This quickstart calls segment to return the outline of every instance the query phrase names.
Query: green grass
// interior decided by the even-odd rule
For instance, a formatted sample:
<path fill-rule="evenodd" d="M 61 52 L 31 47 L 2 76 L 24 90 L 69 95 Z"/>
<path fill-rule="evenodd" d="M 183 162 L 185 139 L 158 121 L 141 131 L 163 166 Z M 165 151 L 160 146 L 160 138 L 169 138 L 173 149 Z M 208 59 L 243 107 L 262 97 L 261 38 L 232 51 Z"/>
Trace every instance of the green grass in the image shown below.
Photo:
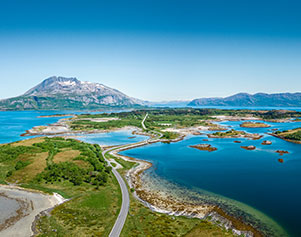
<path fill-rule="evenodd" d="M 124 227 L 121 234 L 121 237 L 142 237 L 146 236 L 157 237 L 161 237 L 186 236 L 192 236 L 190 237 L 199 236 L 213 236 L 226 236 L 233 237 L 232 233 L 207 221 L 194 218 L 181 217 L 177 217 L 159 213 L 151 211 L 151 210 L 140 203 L 133 195 L 133 190 L 128 187 L 130 196 L 130 207 L 128 216 Z M 121 175 L 125 175 L 127 171 L 133 167 L 138 164 L 136 162 L 126 161 L 108 154 L 107 156 L 112 159 L 114 159 L 124 167 L 117 170 Z"/>
<path fill-rule="evenodd" d="M 116 179 L 113 177 L 106 185 L 99 188 L 99 190 L 88 188 L 84 189 L 82 193 L 80 190 L 73 194 L 73 198 L 68 202 L 57 207 L 51 212 L 51 216 L 42 218 L 38 223 L 38 227 L 41 232 L 39 236 L 108 236 L 114 224 L 120 209 L 121 203 L 121 192 Z M 52 230 L 56 230 L 55 234 Z"/>
<path fill-rule="evenodd" d="M 18 181 L 22 187 L 29 189 L 34 189 L 50 194 L 55 192 L 70 200 L 67 202 L 57 207 L 51 212 L 51 216 L 46 216 L 40 219 L 37 224 L 39 232 L 39 236 L 107 236 L 112 228 L 119 212 L 121 204 L 121 192 L 117 181 L 110 168 L 102 156 L 100 147 L 71 139 L 55 138 L 45 138 L 38 140 L 29 140 L 8 145 L 0 146 L 0 154 L 4 154 L 0 157 L 0 174 L 2 178 L 1 182 L 4 184 L 6 179 Z M 30 170 L 36 175 L 25 176 L 26 172 Z M 70 159 L 69 155 L 75 154 L 78 155 L 75 159 Z M 77 166 L 84 162 L 90 164 L 87 166 Z M 60 161 L 53 162 L 56 156 L 60 157 Z M 6 177 L 8 171 L 12 171 L 9 178 Z M 41 170 L 42 163 L 44 165 Z"/>

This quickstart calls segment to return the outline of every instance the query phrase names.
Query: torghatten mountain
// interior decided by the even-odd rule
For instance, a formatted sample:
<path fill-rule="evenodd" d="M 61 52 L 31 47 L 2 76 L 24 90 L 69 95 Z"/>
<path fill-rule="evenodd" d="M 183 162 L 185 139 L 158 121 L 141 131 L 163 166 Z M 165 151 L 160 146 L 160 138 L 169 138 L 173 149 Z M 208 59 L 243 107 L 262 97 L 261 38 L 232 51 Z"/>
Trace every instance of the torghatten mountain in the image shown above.
<path fill-rule="evenodd" d="M 187 106 L 226 106 L 249 107 L 257 107 L 255 106 L 262 107 L 301 107 L 301 93 L 280 93 L 274 94 L 258 93 L 253 95 L 246 93 L 240 93 L 232 96 L 227 97 L 223 98 L 204 98 L 196 99 L 190 102 Z"/>
<path fill-rule="evenodd" d="M 135 107 L 140 106 L 145 103 L 140 100 L 130 97 L 117 90 L 98 83 L 83 82 L 75 78 L 54 77 L 50 77 L 35 87 L 31 89 L 24 94 L 20 96 L 12 98 L 0 100 L 0 110 L 33 110 L 74 109 L 99 109 L 107 107 Z"/>

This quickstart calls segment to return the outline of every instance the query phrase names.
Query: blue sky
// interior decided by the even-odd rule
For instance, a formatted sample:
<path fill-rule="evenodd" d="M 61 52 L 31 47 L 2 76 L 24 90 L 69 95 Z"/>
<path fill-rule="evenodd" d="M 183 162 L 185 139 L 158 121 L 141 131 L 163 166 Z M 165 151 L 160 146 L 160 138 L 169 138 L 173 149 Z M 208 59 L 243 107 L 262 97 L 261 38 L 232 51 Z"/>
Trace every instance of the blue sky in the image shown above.
<path fill-rule="evenodd" d="M 54 75 L 70 77 L 76 77 L 80 80 L 98 82 L 118 89 L 131 96 L 147 100 L 180 100 L 204 97 L 226 96 L 239 92 L 255 93 L 260 92 L 292 92 L 301 91 L 301 3 L 297 1 L 218 0 L 206 1 L 178 0 L 111 1 L 63 1 L 30 1 L 1 0 L 0 5 L 0 99 L 21 94 L 44 79 Z"/>

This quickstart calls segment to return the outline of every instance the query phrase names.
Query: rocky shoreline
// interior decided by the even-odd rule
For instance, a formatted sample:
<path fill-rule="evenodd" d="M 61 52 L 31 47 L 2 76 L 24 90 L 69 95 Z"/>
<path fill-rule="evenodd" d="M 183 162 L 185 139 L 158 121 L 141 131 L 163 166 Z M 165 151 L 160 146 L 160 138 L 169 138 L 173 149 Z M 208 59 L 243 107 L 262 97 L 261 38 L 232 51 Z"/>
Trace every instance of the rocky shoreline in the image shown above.
<path fill-rule="evenodd" d="M 110 152 L 111 155 L 123 159 L 127 161 L 136 162 L 138 165 L 129 170 L 126 175 L 126 179 L 131 189 L 135 190 L 134 196 L 147 207 L 157 212 L 179 216 L 186 216 L 186 217 L 203 219 L 208 217 L 215 223 L 226 229 L 230 229 L 237 235 L 242 235 L 250 237 L 253 236 L 263 236 L 260 232 L 251 226 L 233 217 L 231 217 L 215 205 L 207 203 L 200 205 L 188 200 L 184 201 L 160 190 L 155 190 L 145 184 L 141 177 L 145 171 L 152 167 L 152 163 L 119 154 L 119 152 L 148 144 L 150 143 L 144 143 L 143 144 L 139 144 L 119 148 Z M 236 226 L 243 227 L 244 230 L 239 230 Z"/>

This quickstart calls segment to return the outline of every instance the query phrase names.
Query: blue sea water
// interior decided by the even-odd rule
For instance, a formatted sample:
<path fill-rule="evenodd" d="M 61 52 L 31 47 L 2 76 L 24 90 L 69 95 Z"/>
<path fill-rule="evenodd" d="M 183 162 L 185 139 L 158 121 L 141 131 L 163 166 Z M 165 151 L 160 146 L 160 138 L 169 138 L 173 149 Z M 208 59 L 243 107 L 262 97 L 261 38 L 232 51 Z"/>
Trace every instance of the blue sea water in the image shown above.
<path fill-rule="evenodd" d="M 209 141 L 202 141 L 207 135 L 197 136 L 190 136 L 180 142 L 168 144 L 158 143 L 125 151 L 121 154 L 151 161 L 154 165 L 152 169 L 148 171 L 149 175 L 154 174 L 163 179 L 177 184 L 180 187 L 184 187 L 199 192 L 203 190 L 229 200 L 235 200 L 259 211 L 275 221 L 287 231 L 289 236 L 301 236 L 301 230 L 299 226 L 299 216 L 301 212 L 301 145 L 287 142 L 266 134 L 273 128 L 284 130 L 297 127 L 301 127 L 301 123 L 269 123 L 271 128 L 239 128 L 240 122 L 222 122 L 221 124 L 230 128 L 263 134 L 264 138 L 258 140 L 234 139 L 209 139 Z M 0 143 L 7 143 L 27 138 L 19 136 L 33 126 L 44 125 L 56 122 L 62 118 L 38 118 L 38 116 L 45 115 L 70 113 L 70 111 L 23 111 L 21 112 L 0 112 Z M 133 135 L 128 131 L 119 131 L 106 134 L 100 134 L 88 135 L 83 139 L 88 142 L 110 145 L 131 143 L 146 139 L 146 137 Z M 213 152 L 199 151 L 188 146 L 207 142 L 219 149 Z M 248 151 L 239 147 L 242 145 L 254 145 L 258 148 L 253 151 Z M 279 149 L 291 152 L 282 156 L 274 152 Z M 274 144 L 267 146 L 261 145 L 262 140 L 270 140 Z M 233 140 L 241 140 L 241 144 L 234 143 Z M 285 159 L 283 163 L 278 162 L 279 158 Z"/>
<path fill-rule="evenodd" d="M 78 138 L 78 139 L 88 143 L 92 143 L 95 144 L 112 146 L 113 145 L 123 145 L 127 144 L 134 143 L 146 140 L 150 137 L 146 136 L 138 135 L 133 135 L 131 130 L 118 130 L 120 131 L 115 131 L 107 133 L 102 133 L 85 135 L 84 137 Z"/>
<path fill-rule="evenodd" d="M 301 236 L 300 222 L 299 218 L 301 211 L 301 145 L 287 142 L 266 134 L 273 128 L 279 128 L 280 130 L 301 127 L 301 123 L 269 123 L 272 128 L 243 128 L 239 127 L 240 122 L 224 122 L 220 124 L 239 130 L 263 134 L 265 136 L 259 140 L 235 139 L 217 139 L 209 138 L 209 141 L 202 141 L 208 136 L 190 136 L 180 142 L 168 144 L 163 143 L 159 143 L 124 151 L 121 154 L 139 159 L 144 159 L 152 162 L 155 165 L 147 172 L 151 175 L 153 173 L 159 177 L 195 191 L 204 190 L 228 198 L 241 202 L 263 213 L 275 221 L 286 230 L 289 234 L 278 234 L 281 236 Z M 188 147 L 191 145 L 201 144 L 202 143 L 208 143 L 219 149 L 213 152 L 202 151 Z M 249 151 L 239 147 L 249 145 L 255 145 L 257 150 Z M 277 150 L 286 150 L 291 153 L 281 156 L 275 152 Z M 272 141 L 272 145 L 261 145 L 263 140 L 268 140 Z M 240 140 L 242 144 L 234 143 L 234 140 Z M 278 161 L 279 157 L 283 159 L 283 164 Z"/>
<path fill-rule="evenodd" d="M 69 111 L 8 111 L 10 112 L 4 111 L 0 111 L 0 144 L 4 143 L 8 143 L 29 138 L 19 136 L 24 133 L 28 130 L 35 126 L 41 125 L 45 125 L 57 122 L 60 118 L 39 118 L 39 116 L 43 116 L 57 114 L 66 114 L 71 112 Z"/>

